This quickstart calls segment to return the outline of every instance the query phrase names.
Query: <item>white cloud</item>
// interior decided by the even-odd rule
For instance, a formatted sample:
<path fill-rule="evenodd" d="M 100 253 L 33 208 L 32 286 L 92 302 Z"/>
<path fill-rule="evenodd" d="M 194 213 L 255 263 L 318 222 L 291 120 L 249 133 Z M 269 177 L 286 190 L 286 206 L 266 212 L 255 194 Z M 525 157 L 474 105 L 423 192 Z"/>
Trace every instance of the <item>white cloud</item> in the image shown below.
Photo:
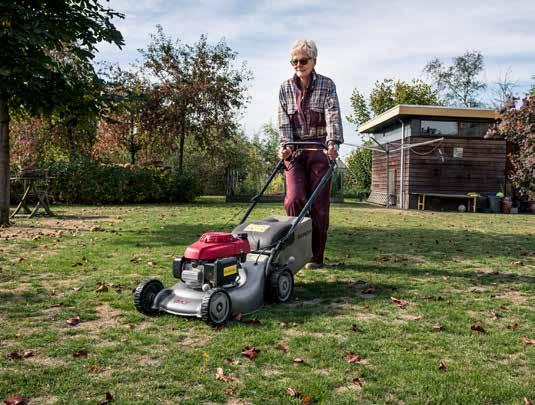
<path fill-rule="evenodd" d="M 299 37 L 308 37 L 316 40 L 319 50 L 317 70 L 336 81 L 344 116 L 349 113 L 349 98 L 354 87 L 367 92 L 375 81 L 388 77 L 407 79 L 419 77 L 426 62 L 436 56 L 446 61 L 469 50 L 480 49 L 487 60 L 485 77 L 490 83 L 510 66 L 513 78 L 523 83 L 529 83 L 535 71 L 535 55 L 532 48 L 535 43 L 535 4 L 534 0 L 510 1 L 481 1 L 451 0 L 444 2 L 417 0 L 368 2 L 364 1 L 337 1 L 303 0 L 249 1 L 235 0 L 219 1 L 111 0 L 109 5 L 127 16 L 116 24 L 125 37 L 126 43 L 122 53 L 107 45 L 101 47 L 100 59 L 126 63 L 138 57 L 137 49 L 145 47 L 157 24 L 161 24 L 167 34 L 187 42 L 194 42 L 205 32 L 213 42 L 225 37 L 232 48 L 238 52 L 241 59 L 247 61 L 255 76 L 250 91 L 252 101 L 243 118 L 243 123 L 248 133 L 258 131 L 270 118 L 274 120 L 278 89 L 281 82 L 291 75 L 287 51 L 292 42 Z M 353 127 L 345 122 L 346 140 L 353 143 L 358 141 Z"/>

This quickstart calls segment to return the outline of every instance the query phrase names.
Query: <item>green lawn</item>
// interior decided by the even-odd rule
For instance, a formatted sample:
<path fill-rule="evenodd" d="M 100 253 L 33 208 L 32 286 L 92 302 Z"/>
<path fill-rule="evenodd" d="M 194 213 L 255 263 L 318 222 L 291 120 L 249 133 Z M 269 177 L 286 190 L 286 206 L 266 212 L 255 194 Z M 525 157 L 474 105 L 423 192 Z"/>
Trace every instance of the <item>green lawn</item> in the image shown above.
<path fill-rule="evenodd" d="M 176 206 L 54 207 L 59 216 L 52 219 L 17 220 L 14 227 L 0 232 L 0 400 L 19 395 L 35 403 L 98 403 L 112 397 L 116 403 L 254 403 L 258 404 L 305 403 L 347 404 L 358 403 L 493 403 L 524 404 L 525 398 L 535 402 L 535 216 L 448 213 L 387 210 L 354 203 L 332 206 L 327 258 L 336 265 L 322 270 L 303 270 L 297 275 L 295 297 L 291 304 L 270 306 L 216 331 L 200 321 L 166 315 L 149 319 L 134 309 L 132 291 L 140 281 L 156 275 L 167 286 L 174 282 L 170 270 L 172 257 L 179 254 L 205 230 L 231 230 L 245 204 L 226 205 L 217 199 L 204 198 L 197 204 Z M 282 212 L 281 204 L 267 204 L 255 211 L 256 218 Z M 253 361 L 239 354 L 248 345 L 261 350 Z M 69 327 L 67 320 L 80 316 L 80 324 Z"/>

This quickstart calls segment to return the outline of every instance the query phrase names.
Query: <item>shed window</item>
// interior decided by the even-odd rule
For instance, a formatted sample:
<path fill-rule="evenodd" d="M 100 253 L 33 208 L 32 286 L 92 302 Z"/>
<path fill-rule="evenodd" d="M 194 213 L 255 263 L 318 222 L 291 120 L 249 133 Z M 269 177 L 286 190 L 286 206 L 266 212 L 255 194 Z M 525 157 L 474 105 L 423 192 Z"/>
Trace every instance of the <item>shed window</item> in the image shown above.
<path fill-rule="evenodd" d="M 492 124 L 491 123 L 471 122 L 459 122 L 459 130 L 460 136 L 469 137 L 474 137 L 483 138 L 486 133 L 490 128 Z"/>
<path fill-rule="evenodd" d="M 439 121 L 421 120 L 421 135 L 458 135 L 458 123 L 454 121 Z"/>

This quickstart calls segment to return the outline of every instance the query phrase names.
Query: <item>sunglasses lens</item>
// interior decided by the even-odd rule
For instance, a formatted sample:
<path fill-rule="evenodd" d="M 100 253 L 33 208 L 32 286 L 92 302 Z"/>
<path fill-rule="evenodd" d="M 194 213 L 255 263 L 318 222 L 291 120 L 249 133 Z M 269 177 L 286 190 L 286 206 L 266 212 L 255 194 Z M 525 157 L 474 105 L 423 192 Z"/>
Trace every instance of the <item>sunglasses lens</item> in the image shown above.
<path fill-rule="evenodd" d="M 304 58 L 302 59 L 295 59 L 291 60 L 291 64 L 295 66 L 299 65 L 297 64 L 304 65 L 308 64 L 309 58 Z"/>

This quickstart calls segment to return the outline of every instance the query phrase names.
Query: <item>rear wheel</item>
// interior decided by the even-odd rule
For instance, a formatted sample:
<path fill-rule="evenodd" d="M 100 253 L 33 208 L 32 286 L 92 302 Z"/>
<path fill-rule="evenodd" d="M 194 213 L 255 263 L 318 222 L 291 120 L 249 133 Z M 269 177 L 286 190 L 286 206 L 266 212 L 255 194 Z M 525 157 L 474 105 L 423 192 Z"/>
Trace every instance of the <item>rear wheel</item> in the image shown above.
<path fill-rule="evenodd" d="M 156 279 L 150 279 L 150 280 L 143 282 L 139 284 L 135 291 L 134 297 L 134 301 L 136 309 L 143 314 L 152 316 L 158 314 L 159 310 L 153 308 L 154 301 L 156 296 L 164 287 L 160 281 Z"/>
<path fill-rule="evenodd" d="M 269 277 L 269 295 L 272 301 L 279 303 L 283 303 L 288 302 L 291 298 L 293 293 L 294 287 L 294 280 L 292 272 L 288 269 L 280 269 L 272 272 Z"/>
<path fill-rule="evenodd" d="M 224 325 L 230 318 L 232 311 L 231 299 L 228 293 L 221 288 L 214 288 L 207 291 L 202 300 L 201 307 L 201 315 L 203 320 L 208 323 L 215 326 Z"/>

